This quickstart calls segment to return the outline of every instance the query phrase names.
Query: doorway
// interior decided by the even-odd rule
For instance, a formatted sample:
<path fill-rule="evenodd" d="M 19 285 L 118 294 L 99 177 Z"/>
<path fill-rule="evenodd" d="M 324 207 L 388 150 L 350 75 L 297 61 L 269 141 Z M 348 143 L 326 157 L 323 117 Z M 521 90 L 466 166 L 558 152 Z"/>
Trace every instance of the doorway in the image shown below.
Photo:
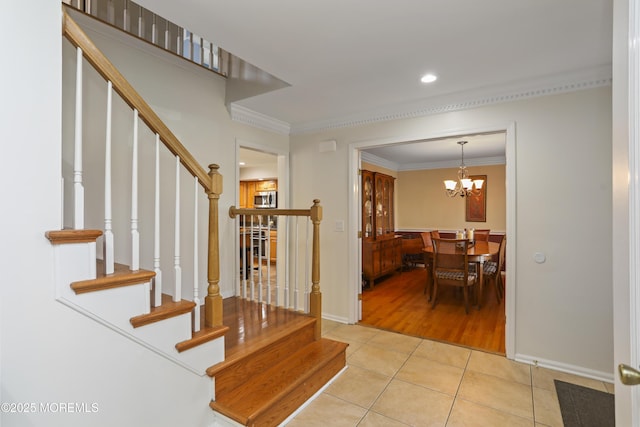
<path fill-rule="evenodd" d="M 505 139 L 504 155 L 505 160 L 506 214 L 506 233 L 509 237 L 509 242 L 506 253 L 507 259 L 515 259 L 516 238 L 515 233 L 515 124 L 511 122 L 508 126 L 492 128 L 473 129 L 447 134 L 441 134 L 433 136 L 427 135 L 419 140 L 431 140 L 480 134 L 495 133 L 504 133 Z M 374 148 L 400 146 L 416 141 L 400 141 L 389 138 L 375 141 L 364 141 L 350 144 L 349 156 L 350 174 L 349 188 L 354 189 L 350 194 L 350 227 L 354 230 L 351 236 L 356 236 L 361 227 L 360 186 L 358 171 L 362 164 L 363 153 Z M 362 317 L 362 283 L 361 279 L 362 265 L 362 254 L 360 238 L 352 237 L 350 241 L 350 252 L 354 258 L 350 265 L 350 281 L 351 285 L 350 304 L 350 319 L 356 324 Z M 513 312 L 515 305 L 515 295 L 517 287 L 513 279 L 515 275 L 515 263 L 511 263 L 507 271 L 506 280 L 510 287 L 504 301 L 506 314 L 505 337 L 506 357 L 514 359 L 514 346 L 515 316 Z"/>

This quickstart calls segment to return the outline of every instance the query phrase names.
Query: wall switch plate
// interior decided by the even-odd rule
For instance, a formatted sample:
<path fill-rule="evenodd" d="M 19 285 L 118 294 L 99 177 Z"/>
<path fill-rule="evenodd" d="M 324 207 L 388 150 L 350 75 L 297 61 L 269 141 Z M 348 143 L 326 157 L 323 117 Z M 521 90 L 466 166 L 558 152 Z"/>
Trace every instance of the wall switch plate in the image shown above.
<path fill-rule="evenodd" d="M 344 232 L 344 221 L 342 220 L 338 220 L 336 221 L 335 222 L 334 231 L 339 232 Z"/>

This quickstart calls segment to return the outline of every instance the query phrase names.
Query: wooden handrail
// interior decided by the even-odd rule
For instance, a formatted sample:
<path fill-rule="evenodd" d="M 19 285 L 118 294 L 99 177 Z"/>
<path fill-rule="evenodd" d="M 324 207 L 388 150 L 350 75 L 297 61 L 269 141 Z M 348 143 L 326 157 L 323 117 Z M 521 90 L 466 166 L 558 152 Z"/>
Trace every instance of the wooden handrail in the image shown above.
<path fill-rule="evenodd" d="M 62 27 L 64 36 L 76 47 L 82 49 L 83 55 L 87 60 L 105 80 L 112 82 L 113 88 L 132 109 L 138 110 L 140 119 L 155 133 L 159 135 L 161 140 L 174 156 L 178 156 L 181 162 L 192 176 L 196 177 L 207 193 L 211 191 L 210 179 L 206 171 L 162 121 L 153 110 L 109 60 L 104 55 L 70 16 L 66 10 L 67 6 L 63 5 L 62 11 L 63 17 Z"/>
<path fill-rule="evenodd" d="M 259 209 L 241 208 L 237 208 L 234 206 L 229 207 L 229 215 L 232 219 L 239 215 L 266 215 L 275 216 L 279 215 L 286 216 L 311 216 L 311 209 Z"/>

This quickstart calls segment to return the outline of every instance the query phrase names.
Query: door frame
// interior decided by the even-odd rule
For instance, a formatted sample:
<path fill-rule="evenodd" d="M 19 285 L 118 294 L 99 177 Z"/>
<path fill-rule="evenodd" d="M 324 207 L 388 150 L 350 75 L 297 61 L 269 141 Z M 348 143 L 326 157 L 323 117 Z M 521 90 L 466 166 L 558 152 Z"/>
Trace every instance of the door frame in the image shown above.
<path fill-rule="evenodd" d="M 638 43 L 640 36 L 640 0 L 614 0 L 613 39 L 612 120 L 612 220 L 613 323 L 615 396 L 615 416 L 617 425 L 640 426 L 640 386 L 630 387 L 622 384 L 617 373 L 617 364 L 624 363 L 638 369 L 640 361 L 640 344 L 638 336 L 640 332 L 640 319 L 638 313 L 640 306 L 640 206 L 640 133 L 640 50 Z"/>
<path fill-rule="evenodd" d="M 348 155 L 349 177 L 349 241 L 349 310 L 348 319 L 349 323 L 357 323 L 361 318 L 362 310 L 361 306 L 362 278 L 362 250 L 361 239 L 357 236 L 361 229 L 360 177 L 359 172 L 361 164 L 361 150 L 375 147 L 402 144 L 424 139 L 448 138 L 463 135 L 482 133 L 504 132 L 506 136 L 505 156 L 506 160 L 505 168 L 506 190 L 506 232 L 509 237 L 509 243 L 506 248 L 506 258 L 512 260 L 506 272 L 506 281 L 509 285 L 509 290 L 506 294 L 505 301 L 506 327 L 505 336 L 506 358 L 515 359 L 516 338 L 515 333 L 516 325 L 515 306 L 517 286 L 516 279 L 516 249 L 517 245 L 516 226 L 516 151 L 515 122 L 510 122 L 506 124 L 441 133 L 425 130 L 425 134 L 409 140 L 396 137 L 392 137 L 354 142 L 349 144 Z"/>
<path fill-rule="evenodd" d="M 267 145 L 251 142 L 237 138 L 235 141 L 235 161 L 234 202 L 235 206 L 239 206 L 240 180 L 240 149 L 243 148 L 258 151 L 276 156 L 277 160 L 278 198 L 278 209 L 288 209 L 290 205 L 290 174 L 289 161 L 290 155 L 288 151 Z M 233 275 L 233 290 L 235 295 L 240 286 L 240 260 L 236 255 L 234 258 L 234 271 L 239 273 Z M 285 249 L 285 239 L 282 233 L 278 233 L 276 245 L 279 253 L 283 254 Z M 239 246 L 240 240 L 239 230 L 234 225 L 234 254 L 238 254 L 240 250 Z M 276 270 L 278 277 L 284 277 L 284 271 L 285 263 L 281 261 L 282 257 L 277 257 L 276 262 Z"/>

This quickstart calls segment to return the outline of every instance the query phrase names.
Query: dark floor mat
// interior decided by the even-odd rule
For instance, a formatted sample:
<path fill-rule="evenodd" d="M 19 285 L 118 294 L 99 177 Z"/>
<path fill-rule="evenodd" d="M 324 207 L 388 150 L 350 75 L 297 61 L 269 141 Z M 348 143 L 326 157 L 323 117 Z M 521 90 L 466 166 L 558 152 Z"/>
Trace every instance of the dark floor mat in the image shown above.
<path fill-rule="evenodd" d="M 555 385 L 561 410 L 564 427 L 615 427 L 615 416 L 614 395 L 609 393 L 604 392 L 557 380 L 555 380 Z"/>

